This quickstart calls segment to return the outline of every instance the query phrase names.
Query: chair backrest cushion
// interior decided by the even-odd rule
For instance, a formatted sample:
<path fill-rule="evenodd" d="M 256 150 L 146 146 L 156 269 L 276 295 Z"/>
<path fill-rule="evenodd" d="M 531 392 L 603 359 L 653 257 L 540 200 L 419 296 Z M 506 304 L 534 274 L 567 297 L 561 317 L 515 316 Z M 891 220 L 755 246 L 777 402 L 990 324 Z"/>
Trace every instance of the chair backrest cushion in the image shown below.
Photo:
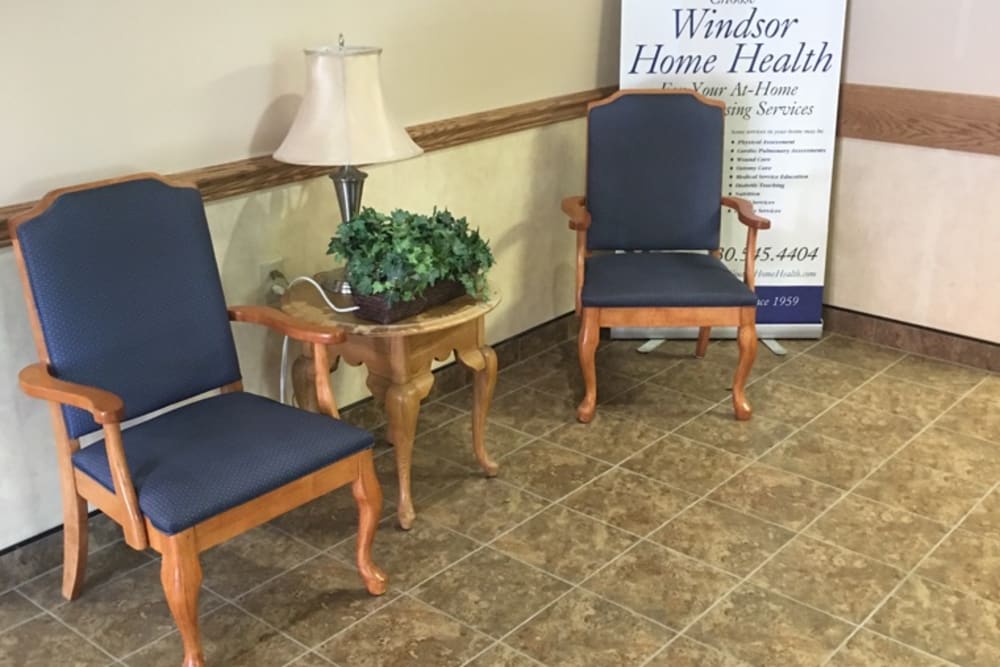
<path fill-rule="evenodd" d="M 719 247 L 723 146 L 724 110 L 685 93 L 636 92 L 623 94 L 610 102 L 593 106 L 588 114 L 587 183 L 586 202 L 593 221 L 586 238 L 590 249 L 677 250 L 711 250 Z"/>
<path fill-rule="evenodd" d="M 64 380 L 100 387 L 118 394 L 124 401 L 127 420 L 241 378 L 220 280 L 200 193 L 192 187 L 175 187 L 153 178 L 140 178 L 60 194 L 42 213 L 19 224 L 16 233 L 54 376 Z M 98 428 L 87 412 L 64 406 L 63 415 L 71 438 Z"/>

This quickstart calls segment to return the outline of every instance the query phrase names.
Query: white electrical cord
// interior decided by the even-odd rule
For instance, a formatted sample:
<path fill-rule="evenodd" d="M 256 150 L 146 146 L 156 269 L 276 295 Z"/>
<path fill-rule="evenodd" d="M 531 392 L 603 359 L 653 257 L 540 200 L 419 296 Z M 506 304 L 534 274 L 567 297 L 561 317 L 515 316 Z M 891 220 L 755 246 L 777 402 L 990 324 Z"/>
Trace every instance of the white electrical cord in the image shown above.
<path fill-rule="evenodd" d="M 329 308 L 335 312 L 342 313 L 358 310 L 359 306 L 345 307 L 340 307 L 334 304 L 327 296 L 326 292 L 320 284 L 310 277 L 304 276 L 299 276 L 290 281 L 286 286 L 273 282 L 270 289 L 275 293 L 281 295 L 290 287 L 301 282 L 309 283 L 315 287 Z M 286 388 L 289 336 L 285 335 L 283 340 L 282 347 L 279 383 L 279 402 L 286 404 Z"/>

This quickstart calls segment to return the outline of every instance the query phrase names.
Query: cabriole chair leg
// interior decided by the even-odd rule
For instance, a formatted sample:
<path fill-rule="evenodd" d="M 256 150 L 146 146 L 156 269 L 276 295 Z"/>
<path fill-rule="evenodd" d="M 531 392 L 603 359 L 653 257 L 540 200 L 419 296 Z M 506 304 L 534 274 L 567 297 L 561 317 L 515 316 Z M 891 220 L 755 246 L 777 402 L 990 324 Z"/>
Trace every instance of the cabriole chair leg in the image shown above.
<path fill-rule="evenodd" d="M 710 339 L 711 327 L 700 327 L 697 340 L 695 356 L 698 358 L 703 358 L 706 354 Z"/>
<path fill-rule="evenodd" d="M 183 667 L 206 667 L 201 644 L 198 619 L 198 600 L 202 576 L 194 532 L 190 530 L 164 538 L 162 552 L 161 581 L 169 607 L 179 631 L 183 643 L 184 655 Z"/>
<path fill-rule="evenodd" d="M 744 318 L 738 330 L 739 359 L 733 383 L 733 402 L 736 419 L 742 421 L 749 420 L 752 415 L 752 409 L 745 392 L 745 386 L 750 374 L 757 352 L 758 343 L 753 315 Z"/>
<path fill-rule="evenodd" d="M 600 335 L 599 318 L 599 310 L 592 308 L 583 308 L 582 313 L 582 318 L 578 341 L 578 350 L 579 362 L 585 386 L 585 394 L 577 409 L 577 418 L 579 422 L 588 423 L 592 420 L 596 411 L 597 393 L 596 363 L 595 357 Z"/>
<path fill-rule="evenodd" d="M 64 550 L 62 595 L 68 600 L 73 600 L 78 597 L 82 589 L 85 577 L 88 551 L 88 525 L 87 502 L 73 491 L 71 498 L 64 495 L 64 520 L 63 543 Z"/>
<path fill-rule="evenodd" d="M 386 574 L 372 561 L 372 546 L 382 507 L 382 492 L 375 473 L 371 452 L 369 450 L 361 460 L 359 467 L 359 475 L 352 484 L 352 493 L 358 506 L 359 516 L 359 530 L 357 538 L 356 555 L 358 571 L 369 593 L 373 595 L 381 595 L 386 592 L 388 580 Z"/>

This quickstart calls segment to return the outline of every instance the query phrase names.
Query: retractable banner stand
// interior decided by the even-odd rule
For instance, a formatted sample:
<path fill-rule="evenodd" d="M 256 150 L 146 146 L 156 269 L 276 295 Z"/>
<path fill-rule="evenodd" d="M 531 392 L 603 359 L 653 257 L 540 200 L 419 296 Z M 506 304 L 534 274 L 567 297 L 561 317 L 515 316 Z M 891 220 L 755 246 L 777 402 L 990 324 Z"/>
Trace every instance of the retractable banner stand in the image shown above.
<path fill-rule="evenodd" d="M 772 220 L 772 229 L 759 233 L 756 260 L 759 335 L 763 337 L 818 337 L 821 333 L 822 296 L 845 15 L 847 0 L 623 0 L 620 69 L 620 88 L 690 88 L 727 104 L 723 193 L 752 201 L 758 213 Z M 742 276 L 746 233 L 733 212 L 723 209 L 722 258 L 735 273 Z M 615 330 L 615 336 L 656 338 L 673 335 L 692 336 L 695 331 L 637 330 Z"/>

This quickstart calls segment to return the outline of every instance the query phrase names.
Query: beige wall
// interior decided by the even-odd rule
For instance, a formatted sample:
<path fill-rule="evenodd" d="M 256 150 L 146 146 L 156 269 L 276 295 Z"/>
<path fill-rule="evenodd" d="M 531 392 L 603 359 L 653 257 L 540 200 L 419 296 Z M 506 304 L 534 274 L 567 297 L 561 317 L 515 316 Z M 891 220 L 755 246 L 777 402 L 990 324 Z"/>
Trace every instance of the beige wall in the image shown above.
<path fill-rule="evenodd" d="M 276 147 L 293 114 L 303 85 L 302 47 L 332 42 L 342 30 L 350 42 L 382 45 L 385 92 L 403 122 L 411 124 L 612 84 L 617 80 L 618 0 L 507 0 L 503 3 L 456 0 L 301 0 L 295 3 L 178 0 L 139 3 L 114 0 L 89 3 L 4 3 L 0 20 L 0 77 L 6 89 L 20 94 L 4 98 L 0 138 L 0 205 L 28 200 L 58 186 L 142 170 L 169 172 L 268 153 Z M 488 337 L 495 342 L 572 310 L 572 239 L 558 208 L 558 197 L 583 190 L 583 123 L 574 121 L 432 153 L 406 162 L 370 167 L 364 203 L 381 208 L 447 206 L 480 227 L 498 259 L 490 278 L 504 300 L 488 321 Z M 61 522 L 54 450 L 45 405 L 22 396 L 16 386 L 16 372 L 35 358 L 11 250 L 0 249 L 0 479 L 0 549 Z M 337 222 L 335 196 L 326 178 L 209 204 L 207 211 L 227 298 L 232 303 L 260 302 L 259 264 L 282 256 L 288 274 L 311 273 L 330 265 L 324 251 Z M 245 325 L 235 326 L 245 380 L 249 389 L 275 395 L 280 340 Z M 357 368 L 335 373 L 335 388 L 342 405 L 366 395 Z"/>
<path fill-rule="evenodd" d="M 833 305 L 994 342 L 1000 342 L 1000 311 L 990 291 L 1000 284 L 1000 219 L 991 200 L 1000 181 L 1000 157 L 841 138 L 838 143 L 825 302 Z M 844 79 L 849 82 L 1000 96 L 1000 68 L 996 67 L 998 50 L 994 27 L 1000 24 L 1000 3 L 991 0 L 851 0 Z"/>

